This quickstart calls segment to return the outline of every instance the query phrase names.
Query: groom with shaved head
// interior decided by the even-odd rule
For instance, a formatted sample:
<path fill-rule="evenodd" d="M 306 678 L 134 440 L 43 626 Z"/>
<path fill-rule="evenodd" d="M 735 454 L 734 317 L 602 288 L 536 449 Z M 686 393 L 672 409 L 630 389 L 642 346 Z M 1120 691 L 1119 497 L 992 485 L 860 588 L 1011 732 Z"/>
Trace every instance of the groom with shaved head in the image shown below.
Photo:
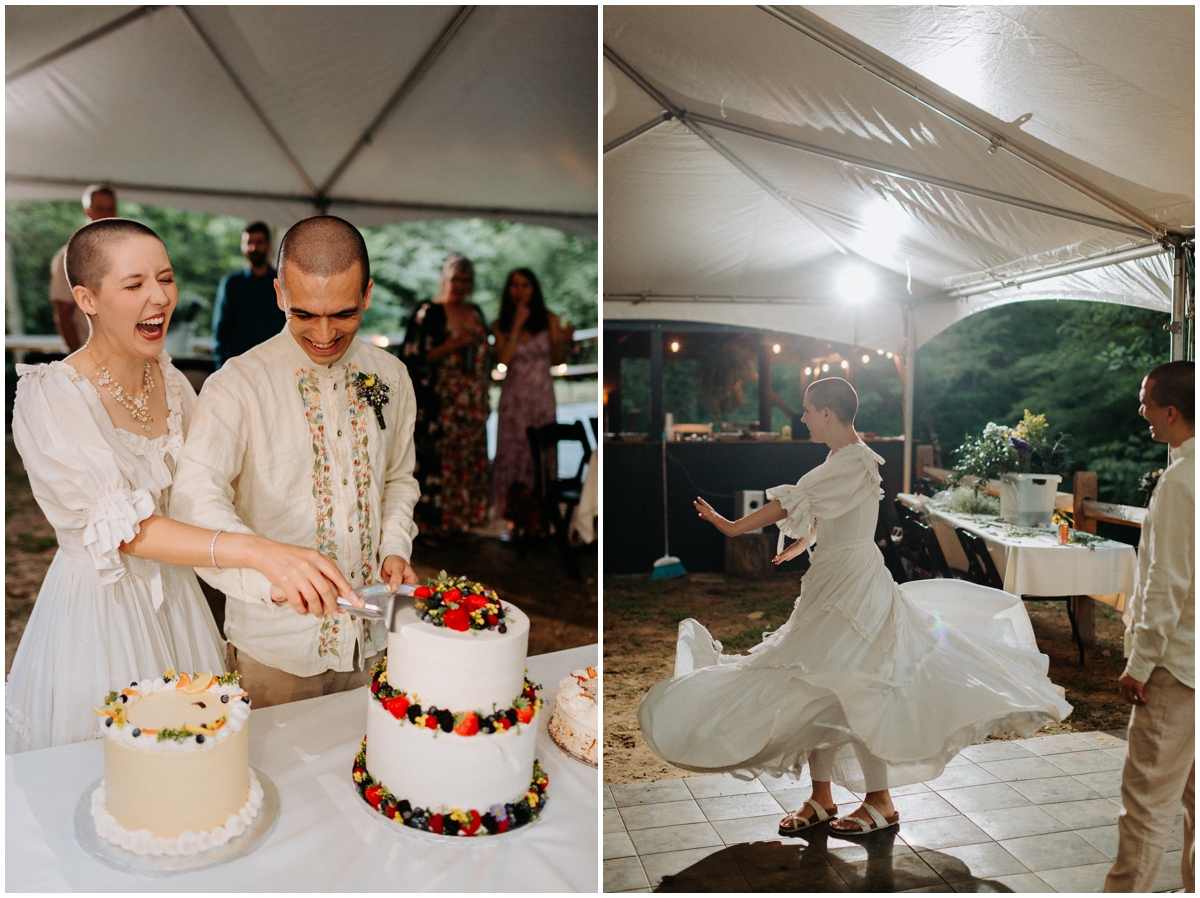
<path fill-rule="evenodd" d="M 373 288 L 364 238 L 351 224 L 332 216 L 317 216 L 297 222 L 280 241 L 275 290 L 287 322 L 281 333 L 228 362 L 205 382 L 176 471 L 172 509 L 182 520 L 216 530 L 253 533 L 294 544 L 311 546 L 333 559 L 354 588 L 377 582 L 418 582 L 409 562 L 415 529 L 412 512 L 420 492 L 413 474 L 415 398 L 406 368 L 397 358 L 356 337 Z M 335 591 L 308 596 L 292 610 L 277 600 L 268 581 L 254 571 L 211 568 L 196 570 L 205 581 L 226 594 L 227 668 L 238 671 L 257 708 L 363 686 L 387 645 L 386 627 L 337 608 Z"/>

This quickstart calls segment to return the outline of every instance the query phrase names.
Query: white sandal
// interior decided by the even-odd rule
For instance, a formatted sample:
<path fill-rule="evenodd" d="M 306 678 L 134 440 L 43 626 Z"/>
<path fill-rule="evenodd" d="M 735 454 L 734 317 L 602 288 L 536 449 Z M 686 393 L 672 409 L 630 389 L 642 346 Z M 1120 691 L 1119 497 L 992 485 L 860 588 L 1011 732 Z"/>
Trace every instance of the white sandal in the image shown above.
<path fill-rule="evenodd" d="M 871 819 L 870 821 L 865 821 L 860 818 L 852 816 L 839 817 L 834 823 L 852 823 L 858 826 L 858 830 L 850 830 L 842 829 L 835 825 L 831 825 L 831 832 L 841 835 L 855 836 L 864 835 L 897 826 L 900 821 L 900 815 L 898 811 L 885 818 L 879 811 L 864 801 L 861 807 L 866 809 Z"/>
<path fill-rule="evenodd" d="M 779 834 L 787 836 L 796 834 L 833 819 L 838 807 L 835 804 L 832 815 L 814 799 L 810 798 L 796 811 L 788 814 L 779 827 Z M 809 819 L 799 814 L 806 807 L 811 807 L 816 815 L 813 819 Z"/>

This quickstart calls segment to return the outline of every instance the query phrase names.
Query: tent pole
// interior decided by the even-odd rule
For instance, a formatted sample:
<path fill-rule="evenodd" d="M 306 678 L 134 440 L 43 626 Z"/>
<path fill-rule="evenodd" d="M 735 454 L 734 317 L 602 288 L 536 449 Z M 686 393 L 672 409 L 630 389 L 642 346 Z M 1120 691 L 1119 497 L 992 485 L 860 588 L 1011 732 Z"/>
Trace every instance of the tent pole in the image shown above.
<path fill-rule="evenodd" d="M 118 30 L 150 13 L 162 8 L 157 6 L 141 6 L 78 38 L 7 74 L 4 81 L 7 84 L 62 57 Z"/>
<path fill-rule="evenodd" d="M 648 420 L 648 433 L 652 439 L 664 439 L 664 434 L 663 357 L 663 341 L 662 324 L 655 323 L 651 326 L 650 335 L 650 398 Z"/>
<path fill-rule="evenodd" d="M 688 118 L 708 126 L 741 134 L 827 158 L 844 162 L 891 177 L 944 188 L 953 191 L 1040 213 L 1088 224 L 1096 227 L 1142 237 L 1146 233 L 1144 228 L 1135 225 L 1114 221 L 997 192 L 936 176 L 894 166 L 885 166 L 878 162 L 858 156 L 809 143 L 780 136 L 767 131 L 689 111 Z M 604 147 L 605 152 L 632 136 L 636 136 L 659 122 L 655 121 Z"/>
<path fill-rule="evenodd" d="M 1182 240 L 1175 239 L 1170 243 L 1174 254 L 1174 269 L 1171 322 L 1167 327 L 1171 337 L 1170 356 L 1171 361 L 1187 360 L 1186 344 L 1187 328 L 1186 291 L 1184 273 L 1184 248 Z"/>
<path fill-rule="evenodd" d="M 1021 285 L 1051 278 L 1158 255 L 1168 250 L 1157 242 L 1143 246 L 1095 256 L 1071 263 L 1067 263 L 1017 274 L 1007 278 L 966 285 L 947 291 L 950 297 L 964 298 L 990 292 L 1008 287 Z"/>
<path fill-rule="evenodd" d="M 913 423 L 916 350 L 914 311 L 912 305 L 906 305 L 903 312 L 904 320 L 904 434 L 903 461 L 903 491 L 907 493 L 912 489 L 912 473 L 914 430 Z"/>

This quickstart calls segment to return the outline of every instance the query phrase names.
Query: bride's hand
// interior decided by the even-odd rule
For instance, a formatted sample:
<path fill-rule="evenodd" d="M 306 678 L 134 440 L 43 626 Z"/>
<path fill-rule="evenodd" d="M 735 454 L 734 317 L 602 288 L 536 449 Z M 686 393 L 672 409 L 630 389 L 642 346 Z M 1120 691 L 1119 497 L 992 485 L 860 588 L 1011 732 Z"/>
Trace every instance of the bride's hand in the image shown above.
<path fill-rule="evenodd" d="M 312 549 L 288 545 L 264 539 L 255 566 L 272 584 L 271 599 L 279 604 L 285 601 L 298 613 L 319 616 L 334 616 L 342 611 L 336 603 L 338 595 L 352 597 L 356 604 L 361 604 L 348 582 L 330 559 Z"/>
<path fill-rule="evenodd" d="M 804 552 L 807 547 L 807 540 L 797 540 L 790 545 L 782 552 L 777 555 L 773 558 L 773 562 L 777 565 L 797 557 Z"/>
<path fill-rule="evenodd" d="M 730 521 L 719 514 L 702 498 L 697 497 L 693 504 L 700 518 L 713 524 L 722 533 L 728 535 L 728 528 L 732 525 Z"/>

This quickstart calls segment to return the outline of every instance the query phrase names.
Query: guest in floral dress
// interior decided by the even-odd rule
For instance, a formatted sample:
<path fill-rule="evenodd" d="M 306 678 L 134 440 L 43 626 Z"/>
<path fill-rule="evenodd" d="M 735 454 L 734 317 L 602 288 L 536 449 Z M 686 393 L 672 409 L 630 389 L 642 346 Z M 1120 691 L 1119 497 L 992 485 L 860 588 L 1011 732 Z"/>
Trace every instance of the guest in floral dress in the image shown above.
<path fill-rule="evenodd" d="M 497 445 L 493 471 L 493 503 L 497 517 L 508 517 L 512 522 L 517 513 L 518 495 L 509 503 L 510 491 L 516 488 L 518 494 L 535 483 L 534 461 L 526 433 L 527 427 L 539 427 L 556 421 L 556 406 L 550 367 L 564 362 L 573 340 L 573 328 L 569 325 L 561 326 L 556 315 L 547 311 L 539 281 L 532 270 L 522 267 L 509 273 L 502 295 L 499 319 L 494 326 L 498 361 L 507 368 L 499 407 Z M 547 458 L 548 475 L 555 476 L 557 459 Z"/>
<path fill-rule="evenodd" d="M 418 409 L 415 434 L 416 474 L 422 492 L 415 512 L 423 540 L 434 543 L 486 523 L 488 503 L 488 470 L 486 424 L 490 409 L 487 394 L 488 361 L 487 326 L 483 314 L 469 299 L 474 287 L 474 270 L 469 258 L 455 253 L 443 262 L 441 284 L 435 301 L 422 303 L 409 322 L 400 356 L 409 368 L 416 392 Z"/>

